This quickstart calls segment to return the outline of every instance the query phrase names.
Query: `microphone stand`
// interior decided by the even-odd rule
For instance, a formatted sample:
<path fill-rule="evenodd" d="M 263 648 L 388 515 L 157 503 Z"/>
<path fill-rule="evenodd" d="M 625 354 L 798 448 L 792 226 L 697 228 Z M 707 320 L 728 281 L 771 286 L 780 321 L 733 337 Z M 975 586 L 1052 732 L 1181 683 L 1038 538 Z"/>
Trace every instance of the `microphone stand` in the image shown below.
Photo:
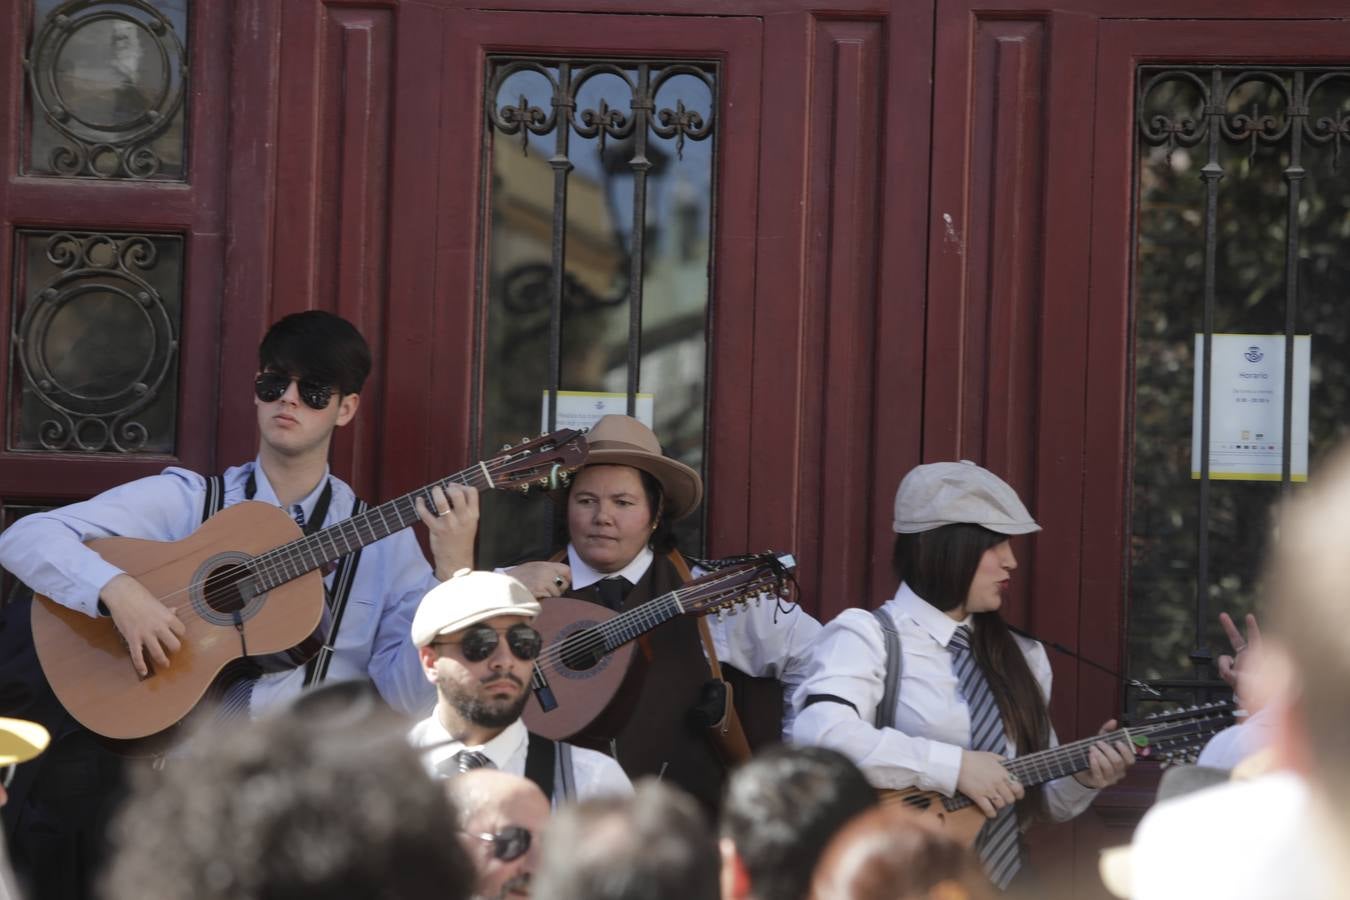
<path fill-rule="evenodd" d="M 1147 683 L 1133 678 L 1127 678 L 1119 673 L 1080 654 L 1056 642 L 1044 640 L 1014 625 L 1008 624 L 1009 630 L 1021 636 L 1041 643 L 1059 652 L 1097 669 L 1136 689 L 1150 697 L 1159 699 L 1163 697 L 1162 693 Z"/>

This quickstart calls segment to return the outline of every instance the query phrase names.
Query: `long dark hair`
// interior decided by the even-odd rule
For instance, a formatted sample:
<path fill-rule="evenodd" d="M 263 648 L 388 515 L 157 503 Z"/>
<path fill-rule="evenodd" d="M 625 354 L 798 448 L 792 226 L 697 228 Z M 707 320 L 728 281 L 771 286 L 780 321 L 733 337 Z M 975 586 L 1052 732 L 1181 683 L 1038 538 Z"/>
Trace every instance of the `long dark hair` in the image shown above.
<path fill-rule="evenodd" d="M 1007 540 L 1007 536 L 973 524 L 954 524 L 923 532 L 896 535 L 891 563 L 896 576 L 933 607 L 946 613 L 962 604 L 967 598 L 972 581 L 985 551 Z M 999 707 L 1007 733 L 1022 755 L 1049 747 L 1050 725 L 1046 701 L 1016 640 L 997 611 L 975 613 L 971 647 Z M 1027 790 L 1028 811 L 1038 815 L 1044 810 L 1040 789 Z"/>

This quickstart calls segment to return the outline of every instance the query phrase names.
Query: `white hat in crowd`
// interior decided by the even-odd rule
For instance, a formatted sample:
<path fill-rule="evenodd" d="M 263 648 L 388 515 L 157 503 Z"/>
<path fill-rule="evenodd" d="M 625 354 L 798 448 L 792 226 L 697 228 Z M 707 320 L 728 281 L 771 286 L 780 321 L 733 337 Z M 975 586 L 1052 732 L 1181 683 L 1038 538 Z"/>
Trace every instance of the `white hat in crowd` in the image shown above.
<path fill-rule="evenodd" d="M 1012 535 L 1025 534 L 1041 530 L 1012 487 L 991 472 L 968 460 L 942 462 L 916 466 L 902 479 L 895 497 L 893 531 L 900 534 L 924 532 L 952 524 L 975 524 L 1001 534 Z"/>
<path fill-rule="evenodd" d="M 461 569 L 450 578 L 431 589 L 423 598 L 415 614 L 411 629 L 412 642 L 419 647 L 429 645 L 436 637 L 453 633 L 472 625 L 497 616 L 518 616 L 533 617 L 539 614 L 541 607 L 526 587 L 517 579 L 501 573 Z"/>

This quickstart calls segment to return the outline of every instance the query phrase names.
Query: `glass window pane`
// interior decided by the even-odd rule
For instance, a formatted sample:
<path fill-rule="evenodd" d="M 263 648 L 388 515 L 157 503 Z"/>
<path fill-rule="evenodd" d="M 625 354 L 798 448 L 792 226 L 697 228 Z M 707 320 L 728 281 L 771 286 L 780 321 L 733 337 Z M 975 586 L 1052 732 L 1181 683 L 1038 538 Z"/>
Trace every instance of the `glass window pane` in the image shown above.
<path fill-rule="evenodd" d="M 1214 675 L 1196 668 L 1189 656 L 1196 649 L 1227 650 L 1216 616 L 1223 609 L 1238 616 L 1263 602 L 1258 579 L 1271 532 L 1271 513 L 1283 490 L 1279 481 L 1210 480 L 1208 507 L 1201 509 L 1199 481 L 1192 477 L 1191 446 L 1196 335 L 1203 333 L 1206 248 L 1214 251 L 1213 333 L 1284 335 L 1287 301 L 1295 304 L 1295 334 L 1311 334 L 1309 457 L 1314 478 L 1318 459 L 1350 431 L 1350 279 L 1343 249 L 1350 226 L 1350 175 L 1340 158 L 1350 145 L 1350 77 L 1342 70 L 1144 67 L 1139 80 L 1134 362 L 1135 374 L 1128 650 L 1129 675 L 1146 680 L 1183 681 Z M 1208 221 L 1205 169 L 1218 174 L 1215 215 Z M 1197 589 L 1201 529 L 1208 539 L 1207 584 Z M 1289 215 L 1291 189 L 1298 191 L 1292 246 Z M 1197 590 L 1205 590 L 1202 627 L 1197 635 Z M 1294 267 L 1295 292 L 1289 290 L 1289 263 Z"/>
<path fill-rule="evenodd" d="M 171 454 L 175 446 L 183 243 L 177 236 L 21 231 L 17 235 L 16 298 L 13 323 L 13 399 L 10 405 L 9 448 L 15 450 Z"/>
<path fill-rule="evenodd" d="M 702 471 L 713 211 L 715 66 L 710 64 L 493 57 L 489 62 L 487 104 L 491 198 L 486 275 L 486 323 L 482 363 L 482 451 L 490 455 L 502 444 L 539 431 L 555 352 L 559 390 L 616 395 L 624 409 L 630 377 L 630 321 L 635 300 L 640 300 L 638 393 L 651 395 L 653 426 L 667 453 Z M 480 554 L 489 563 L 537 556 L 556 542 L 551 505 L 537 499 L 493 495 L 485 497 Z M 701 513 L 680 522 L 682 547 L 701 551 Z M 554 270 L 559 264 L 565 276 L 554 345 Z M 571 122 L 552 114 L 561 99 L 573 110 Z M 563 224 L 561 239 L 555 239 L 555 222 Z"/>
<path fill-rule="evenodd" d="M 189 0 L 35 0 L 35 31 L 28 61 L 30 135 L 24 174 L 125 179 L 184 180 L 184 124 L 188 76 L 187 27 Z"/>

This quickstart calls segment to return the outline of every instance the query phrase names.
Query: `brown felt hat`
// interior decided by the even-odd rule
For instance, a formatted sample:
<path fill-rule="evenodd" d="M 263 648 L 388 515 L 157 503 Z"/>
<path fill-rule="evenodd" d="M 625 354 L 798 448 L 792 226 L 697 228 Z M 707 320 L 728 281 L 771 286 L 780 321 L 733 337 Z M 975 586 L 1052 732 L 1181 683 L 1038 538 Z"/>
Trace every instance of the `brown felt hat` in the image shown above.
<path fill-rule="evenodd" d="M 626 465 L 648 473 L 660 482 L 665 500 L 665 510 L 671 521 L 676 520 L 692 512 L 701 500 L 703 489 L 699 474 L 688 466 L 664 455 L 660 444 L 652 430 L 634 418 L 624 415 L 611 414 L 600 418 L 587 434 L 588 452 L 586 465 Z"/>

